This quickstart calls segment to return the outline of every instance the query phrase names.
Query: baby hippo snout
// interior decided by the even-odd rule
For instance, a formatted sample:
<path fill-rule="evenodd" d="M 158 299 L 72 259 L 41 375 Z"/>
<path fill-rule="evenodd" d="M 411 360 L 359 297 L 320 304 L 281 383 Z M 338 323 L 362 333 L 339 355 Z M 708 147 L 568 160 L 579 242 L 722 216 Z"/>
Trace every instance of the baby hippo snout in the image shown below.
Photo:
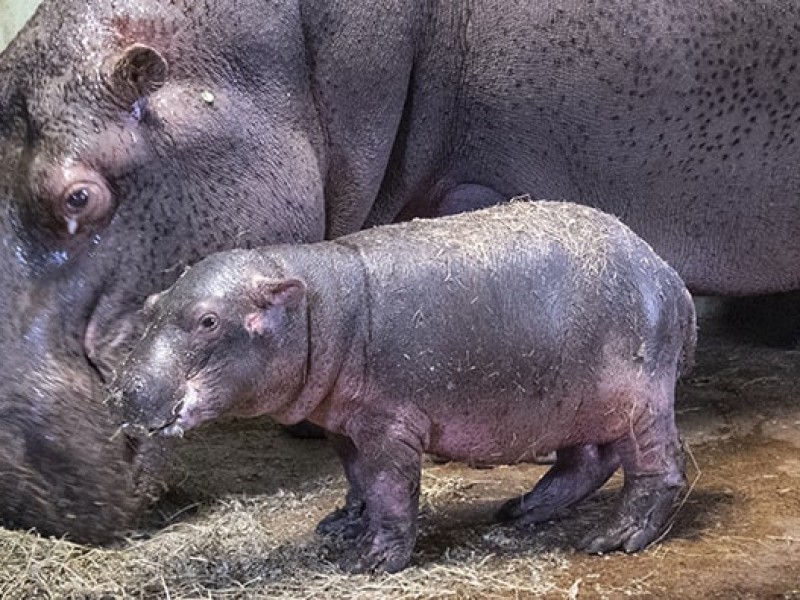
<path fill-rule="evenodd" d="M 175 423 L 183 404 L 179 392 L 169 382 L 169 378 L 158 372 L 147 374 L 125 371 L 125 376 L 115 378 L 110 387 L 107 403 L 124 433 L 133 436 L 152 436 L 169 428 Z"/>

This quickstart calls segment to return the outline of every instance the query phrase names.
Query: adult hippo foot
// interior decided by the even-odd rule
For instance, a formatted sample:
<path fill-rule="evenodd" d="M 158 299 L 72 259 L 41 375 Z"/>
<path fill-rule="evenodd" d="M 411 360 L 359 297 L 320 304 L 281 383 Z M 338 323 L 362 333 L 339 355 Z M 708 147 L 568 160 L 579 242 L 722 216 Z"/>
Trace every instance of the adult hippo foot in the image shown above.
<path fill-rule="evenodd" d="M 373 573 L 377 572 L 394 573 L 406 568 L 410 563 L 415 537 L 399 528 L 383 529 L 377 533 L 370 531 L 365 532 L 353 546 L 347 550 L 338 563 L 339 567 L 344 571 L 353 574 Z"/>
<path fill-rule="evenodd" d="M 666 526 L 673 512 L 674 504 L 682 489 L 682 485 L 664 486 L 664 477 L 652 476 L 637 477 L 633 482 L 626 482 L 617 508 L 609 523 L 587 535 L 579 544 L 579 548 L 591 554 L 599 554 L 619 550 L 631 553 L 640 551 L 657 539 Z"/>
<path fill-rule="evenodd" d="M 368 524 L 368 519 L 365 513 L 366 504 L 362 501 L 348 501 L 344 507 L 337 509 L 328 515 L 319 522 L 316 529 L 317 533 L 327 536 L 335 536 L 350 540 L 355 539 L 365 534 Z"/>

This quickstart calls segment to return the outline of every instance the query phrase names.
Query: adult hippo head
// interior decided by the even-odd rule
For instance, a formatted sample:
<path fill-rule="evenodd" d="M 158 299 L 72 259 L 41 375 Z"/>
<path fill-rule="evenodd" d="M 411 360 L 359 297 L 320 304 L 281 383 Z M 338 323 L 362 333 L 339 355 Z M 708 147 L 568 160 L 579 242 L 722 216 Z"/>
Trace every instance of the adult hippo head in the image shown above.
<path fill-rule="evenodd" d="M 318 240 L 415 214 L 434 215 L 489 204 L 519 193 L 584 202 L 617 214 L 676 268 L 693 291 L 742 294 L 800 288 L 800 178 L 800 84 L 796 35 L 799 8 L 777 0 L 731 6 L 728 0 L 620 3 L 499 1 L 236 0 L 45 0 L 33 19 L 0 58 L 0 339 L 5 349 L 0 382 L 0 520 L 84 540 L 104 541 L 128 525 L 158 464 L 159 449 L 117 437 L 101 401 L 103 385 L 141 326 L 137 310 L 148 294 L 170 285 L 185 266 L 218 249 L 274 242 Z"/>
<path fill-rule="evenodd" d="M 146 295 L 169 285 L 186 266 L 206 253 L 228 247 L 265 242 L 322 239 L 326 227 L 323 192 L 327 159 L 306 70 L 299 15 L 277 3 L 258 3 L 258 19 L 252 19 L 256 2 L 241 14 L 218 14 L 207 3 L 64 1 L 45 2 L 32 20 L 0 58 L 0 276 L 4 292 L 0 297 L 0 338 L 4 347 L 0 385 L 0 517 L 4 523 L 90 541 L 106 541 L 126 527 L 148 495 L 162 453 L 151 444 L 139 445 L 115 434 L 102 403 L 104 383 L 139 326 L 138 310 Z"/>

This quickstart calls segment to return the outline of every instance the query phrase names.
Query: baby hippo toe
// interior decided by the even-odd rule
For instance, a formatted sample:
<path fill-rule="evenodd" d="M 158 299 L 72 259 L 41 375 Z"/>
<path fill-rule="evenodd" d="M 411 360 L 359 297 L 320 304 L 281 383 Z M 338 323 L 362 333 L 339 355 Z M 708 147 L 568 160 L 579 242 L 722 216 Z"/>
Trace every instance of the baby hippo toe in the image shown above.
<path fill-rule="evenodd" d="M 338 564 L 341 569 L 349 573 L 357 574 L 381 572 L 388 573 L 395 573 L 407 567 L 410 562 L 413 548 L 413 539 L 390 539 L 385 536 L 366 533 L 360 539 L 340 560 Z"/>
<path fill-rule="evenodd" d="M 683 486 L 652 487 L 646 482 L 640 480 L 623 489 L 621 501 L 610 522 L 586 536 L 578 546 L 583 550 L 592 554 L 597 554 L 620 550 L 630 553 L 641 551 L 656 539 L 666 527 L 673 510 L 674 503 Z"/>
<path fill-rule="evenodd" d="M 641 527 L 630 519 L 625 519 L 626 522 L 618 522 L 608 527 L 599 529 L 589 534 L 580 542 L 579 547 L 586 552 L 592 554 L 601 554 L 621 549 L 628 553 L 638 552 L 643 549 L 655 538 L 659 531 L 648 526 Z"/>
<path fill-rule="evenodd" d="M 368 520 L 365 513 L 365 504 L 362 502 L 352 505 L 347 505 L 334 511 L 321 520 L 318 524 L 316 530 L 320 535 L 341 537 L 344 539 L 354 539 L 362 535 L 366 530 L 368 524 Z"/>

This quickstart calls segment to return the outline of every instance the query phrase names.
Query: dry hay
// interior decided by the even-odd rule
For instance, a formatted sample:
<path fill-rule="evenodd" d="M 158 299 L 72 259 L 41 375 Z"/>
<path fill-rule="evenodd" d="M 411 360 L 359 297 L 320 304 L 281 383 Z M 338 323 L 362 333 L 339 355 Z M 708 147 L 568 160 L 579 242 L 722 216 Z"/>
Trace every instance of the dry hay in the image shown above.
<path fill-rule="evenodd" d="M 262 497 L 230 496 L 186 508 L 164 520 L 174 522 L 161 529 L 134 535 L 118 548 L 104 549 L 80 546 L 61 540 L 43 538 L 31 533 L 0 530 L 0 595 L 4 599 L 27 598 L 288 598 L 436 598 L 535 597 L 558 591 L 558 597 L 567 597 L 569 590 L 557 590 L 551 575 L 567 568 L 563 552 L 549 552 L 511 528 L 487 525 L 456 533 L 456 547 L 425 548 L 425 536 L 444 505 L 462 500 L 472 484 L 457 476 L 447 477 L 434 468 L 424 474 L 420 542 L 412 567 L 396 575 L 352 576 L 340 572 L 333 563 L 338 553 L 337 543 L 312 534 L 316 521 L 342 499 L 345 490 L 343 478 L 331 477 L 302 485 L 295 491 L 280 490 Z"/>

